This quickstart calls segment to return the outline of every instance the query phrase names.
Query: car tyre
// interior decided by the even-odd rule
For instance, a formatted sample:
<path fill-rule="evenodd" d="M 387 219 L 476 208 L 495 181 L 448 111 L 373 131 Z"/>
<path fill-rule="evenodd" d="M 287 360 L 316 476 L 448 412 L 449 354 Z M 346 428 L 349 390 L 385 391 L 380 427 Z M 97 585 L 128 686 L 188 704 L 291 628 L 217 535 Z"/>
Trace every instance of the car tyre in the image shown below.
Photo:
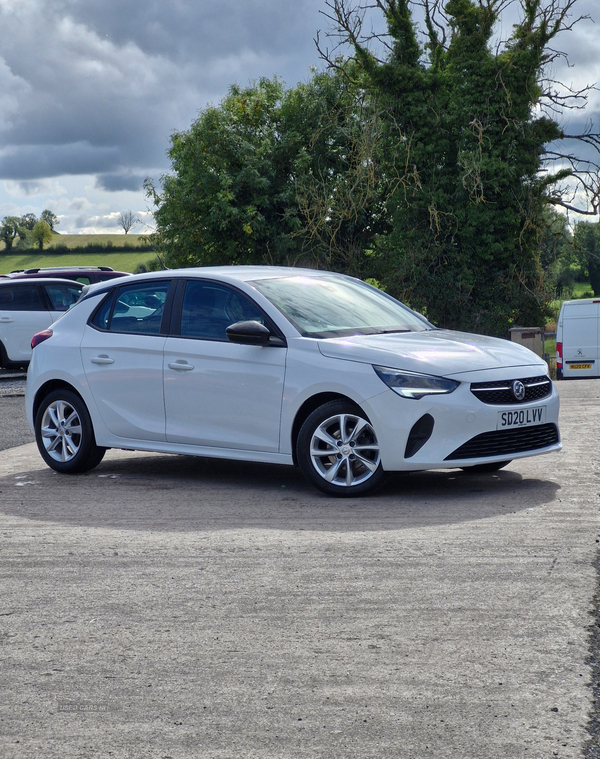
<path fill-rule="evenodd" d="M 340 497 L 349 497 L 363 495 L 371 492 L 383 482 L 385 475 L 381 463 L 380 450 L 375 431 L 366 415 L 360 408 L 346 401 L 332 401 L 322 405 L 310 414 L 301 427 L 297 440 L 297 459 L 302 472 L 308 481 L 324 493 Z"/>
<path fill-rule="evenodd" d="M 467 467 L 462 468 L 464 472 L 469 474 L 486 473 L 492 473 L 498 471 L 506 466 L 511 463 L 511 460 L 504 461 L 484 464 Z"/>
<path fill-rule="evenodd" d="M 35 422 L 35 431 L 37 446 L 44 461 L 55 471 L 68 474 L 82 473 L 97 467 L 107 450 L 96 445 L 91 419 L 85 403 L 77 394 L 66 389 L 60 389 L 50 393 L 42 402 L 37 412 Z"/>

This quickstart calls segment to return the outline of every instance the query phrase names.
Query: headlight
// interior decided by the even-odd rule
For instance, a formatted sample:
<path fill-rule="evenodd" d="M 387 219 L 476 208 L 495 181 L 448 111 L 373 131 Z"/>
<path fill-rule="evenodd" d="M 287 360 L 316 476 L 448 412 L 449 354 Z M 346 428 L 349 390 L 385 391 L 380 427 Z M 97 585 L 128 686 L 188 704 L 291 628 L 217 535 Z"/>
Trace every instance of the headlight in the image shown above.
<path fill-rule="evenodd" d="M 450 379 L 378 366 L 373 366 L 374 370 L 383 382 L 394 391 L 403 397 L 413 399 L 419 399 L 427 395 L 446 394 L 453 392 L 461 383 Z"/>

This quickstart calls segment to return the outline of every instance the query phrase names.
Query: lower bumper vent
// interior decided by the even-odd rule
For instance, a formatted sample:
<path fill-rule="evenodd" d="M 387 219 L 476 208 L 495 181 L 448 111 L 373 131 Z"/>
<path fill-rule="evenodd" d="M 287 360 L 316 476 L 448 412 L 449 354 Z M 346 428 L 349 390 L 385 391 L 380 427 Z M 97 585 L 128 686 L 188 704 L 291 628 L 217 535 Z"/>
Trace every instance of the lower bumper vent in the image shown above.
<path fill-rule="evenodd" d="M 455 460 L 488 457 L 503 456 L 540 449 L 559 443 L 559 435 L 557 425 L 551 424 L 540 425 L 488 432 L 476 436 L 447 456 L 445 460 Z"/>
<path fill-rule="evenodd" d="M 405 450 L 404 458 L 410 458 L 416 454 L 430 438 L 434 427 L 434 418 L 429 414 L 425 414 L 413 425 L 408 438 Z"/>

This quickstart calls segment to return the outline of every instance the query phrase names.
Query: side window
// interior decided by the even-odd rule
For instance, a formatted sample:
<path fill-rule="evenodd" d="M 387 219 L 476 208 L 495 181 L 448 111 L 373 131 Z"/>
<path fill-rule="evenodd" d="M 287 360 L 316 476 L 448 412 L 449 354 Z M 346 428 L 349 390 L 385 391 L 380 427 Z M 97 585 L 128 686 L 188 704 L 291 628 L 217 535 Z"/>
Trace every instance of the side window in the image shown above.
<path fill-rule="evenodd" d="M 54 285 L 46 285 L 45 287 L 51 302 L 52 310 L 59 311 L 65 311 L 75 304 L 79 298 L 81 293 L 81 288 L 74 285 L 52 284 Z"/>
<path fill-rule="evenodd" d="M 116 295 L 109 296 L 102 304 L 92 320 L 92 324 L 99 329 L 117 332 L 152 334 L 159 334 L 166 299 L 170 283 L 169 281 L 153 281 L 118 288 Z"/>
<path fill-rule="evenodd" d="M 0 310 L 23 311 L 43 311 L 47 310 L 42 300 L 39 288 L 37 284 L 22 284 L 11 286 L 4 286 L 0 288 Z"/>
<path fill-rule="evenodd" d="M 222 285 L 205 281 L 192 281 L 187 281 L 183 300 L 180 333 L 181 337 L 193 337 L 212 340 L 227 340 L 226 328 L 232 324 L 239 321 L 254 320 L 264 324 L 264 317 L 262 313 L 248 298 L 234 290 Z"/>
<path fill-rule="evenodd" d="M 103 301 L 100 307 L 96 312 L 91 323 L 96 327 L 102 330 L 108 330 L 109 321 L 113 303 L 115 298 L 115 293 L 113 290 L 108 297 Z"/>

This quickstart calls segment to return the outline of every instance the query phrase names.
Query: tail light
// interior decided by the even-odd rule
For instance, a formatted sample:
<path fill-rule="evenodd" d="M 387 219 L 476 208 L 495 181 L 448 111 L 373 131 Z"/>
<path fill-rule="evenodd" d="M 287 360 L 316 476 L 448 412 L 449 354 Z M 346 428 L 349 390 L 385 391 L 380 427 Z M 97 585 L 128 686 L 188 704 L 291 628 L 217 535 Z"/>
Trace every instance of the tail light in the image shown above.
<path fill-rule="evenodd" d="M 562 342 L 556 342 L 556 359 L 557 367 L 562 369 L 563 365 L 563 346 Z"/>
<path fill-rule="evenodd" d="M 31 348 L 33 349 L 41 343 L 53 336 L 53 330 L 47 329 L 40 332 L 36 333 L 33 337 L 31 341 Z"/>

